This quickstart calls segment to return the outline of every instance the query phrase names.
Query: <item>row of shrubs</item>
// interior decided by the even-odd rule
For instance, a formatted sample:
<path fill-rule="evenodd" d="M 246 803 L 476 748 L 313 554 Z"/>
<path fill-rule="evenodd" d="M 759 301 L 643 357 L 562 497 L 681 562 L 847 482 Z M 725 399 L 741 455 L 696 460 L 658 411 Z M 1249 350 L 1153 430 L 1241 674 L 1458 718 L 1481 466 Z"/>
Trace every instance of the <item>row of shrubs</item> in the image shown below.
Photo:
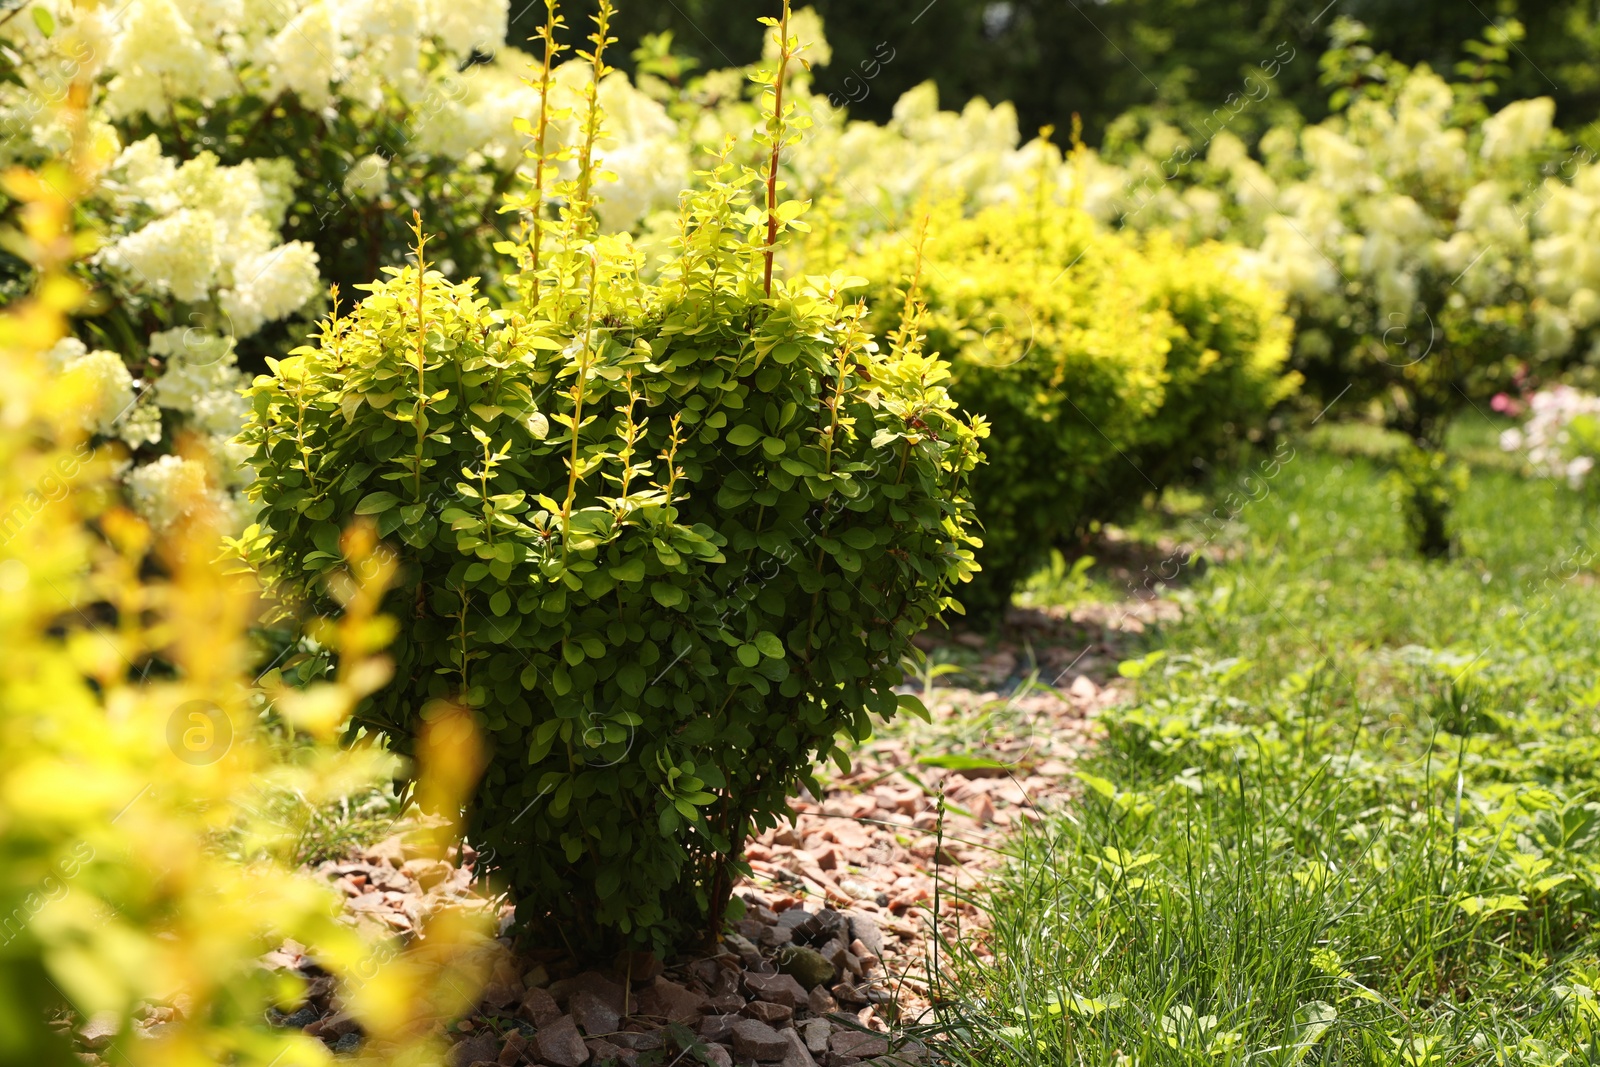
<path fill-rule="evenodd" d="M 982 531 L 981 570 L 962 600 L 991 619 L 1048 552 L 1097 523 L 1116 519 L 1169 484 L 1202 474 L 1260 441 L 1274 407 L 1295 389 L 1299 377 L 1285 371 L 1290 333 L 1281 294 L 1240 271 L 1237 250 L 1211 241 L 1190 248 L 1161 233 L 1144 238 L 1105 231 L 1080 209 L 999 206 L 966 218 L 946 212 L 932 223 L 922 273 L 930 348 L 951 360 L 951 394 L 964 409 L 984 414 L 991 431 L 972 489 Z M 889 240 L 855 266 L 873 281 L 880 324 L 893 307 L 891 291 L 906 267 L 905 241 Z"/>

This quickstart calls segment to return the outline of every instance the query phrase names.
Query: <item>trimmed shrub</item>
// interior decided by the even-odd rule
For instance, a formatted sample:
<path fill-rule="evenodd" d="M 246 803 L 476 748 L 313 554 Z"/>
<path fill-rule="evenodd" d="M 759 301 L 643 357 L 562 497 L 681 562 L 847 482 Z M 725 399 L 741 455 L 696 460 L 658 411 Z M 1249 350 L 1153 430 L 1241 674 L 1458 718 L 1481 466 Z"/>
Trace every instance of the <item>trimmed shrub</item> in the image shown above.
<path fill-rule="evenodd" d="M 1289 334 L 1279 295 L 1234 273 L 1231 250 L 1215 243 L 1187 249 L 1163 235 L 1145 241 L 1100 231 L 1083 211 L 996 207 L 968 219 L 943 218 L 933 226 L 924 270 L 929 346 L 952 359 L 951 393 L 965 409 L 981 414 L 993 426 L 985 464 L 975 476 L 974 498 L 983 527 L 982 575 L 967 605 L 990 614 L 1002 610 L 1015 586 L 1051 546 L 1097 522 L 1113 519 L 1150 493 L 1234 451 L 1259 434 L 1273 405 L 1295 387 L 1297 379 L 1282 372 Z M 894 279 L 906 270 L 902 243 L 866 257 L 856 268 L 875 279 L 875 306 L 881 316 L 892 313 Z"/>
<path fill-rule="evenodd" d="M 395 544 L 403 577 L 384 607 L 401 621 L 395 679 L 364 706 L 359 718 L 405 751 L 419 725 L 450 698 L 476 709 L 493 750 L 468 831 L 494 857 L 519 898 L 519 915 L 577 945 L 677 945 L 720 924 L 746 833 L 773 824 L 798 782 L 817 792 L 812 761 L 828 755 L 847 766 L 843 745 L 914 700 L 894 693 L 911 640 L 974 569 L 965 476 L 976 466 L 982 426 L 959 417 L 944 385 L 949 368 L 919 345 L 914 303 L 886 352 L 863 329 L 864 310 L 845 294 L 863 281 L 841 276 L 765 281 L 772 241 L 799 215 L 767 182 L 765 206 L 749 202 L 762 175 L 723 165 L 683 201 L 678 252 L 655 284 L 644 284 L 630 238 L 593 236 L 582 178 L 557 189 L 565 217 L 543 227 L 543 259 L 521 247 L 523 302 L 503 310 L 426 266 L 420 230 L 416 266 L 392 271 L 351 314 L 326 321 L 318 342 L 277 363 L 252 388 L 253 498 L 263 505 L 252 551 L 283 594 L 319 605 L 341 524 L 368 515 Z"/>

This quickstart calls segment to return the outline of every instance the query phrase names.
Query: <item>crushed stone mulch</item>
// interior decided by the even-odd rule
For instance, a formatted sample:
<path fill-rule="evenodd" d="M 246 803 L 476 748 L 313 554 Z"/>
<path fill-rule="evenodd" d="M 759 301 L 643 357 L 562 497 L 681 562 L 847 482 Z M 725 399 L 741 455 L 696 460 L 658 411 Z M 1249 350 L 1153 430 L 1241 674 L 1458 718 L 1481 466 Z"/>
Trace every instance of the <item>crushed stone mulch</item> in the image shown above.
<path fill-rule="evenodd" d="M 959 668 L 920 693 L 934 721 L 897 723 L 856 750 L 849 772 L 825 779 L 822 797 L 795 797 L 790 820 L 747 841 L 745 856 L 753 873 L 734 890 L 746 909 L 713 955 L 662 963 L 648 954 L 630 954 L 606 967 L 581 969 L 561 952 L 513 951 L 508 903 L 480 895 L 471 846 L 463 846 L 453 863 L 424 859 L 400 835 L 316 870 L 346 894 L 346 922 L 410 938 L 430 910 L 446 903 L 491 909 L 503 935 L 491 943 L 490 980 L 473 1015 L 438 1027 L 452 1040 L 449 1066 L 642 1067 L 755 1064 L 789 1067 L 905 1066 L 927 1062 L 926 1050 L 905 1032 L 930 1014 L 934 989 L 930 966 L 940 939 L 960 939 L 982 957 L 984 919 L 980 904 L 986 875 L 1005 861 L 1004 840 L 1016 827 L 1067 801 L 1076 790 L 1072 767 L 1094 740 L 1093 712 L 1121 698 L 1114 667 L 1144 628 L 1168 619 L 1170 604 L 1148 599 L 1069 610 L 1013 610 L 999 641 L 961 634 L 923 644 Z M 307 977 L 306 1003 L 272 1021 L 319 1037 L 338 1053 L 361 1048 L 360 1025 L 342 1009 L 334 980 L 292 943 L 263 961 Z"/>

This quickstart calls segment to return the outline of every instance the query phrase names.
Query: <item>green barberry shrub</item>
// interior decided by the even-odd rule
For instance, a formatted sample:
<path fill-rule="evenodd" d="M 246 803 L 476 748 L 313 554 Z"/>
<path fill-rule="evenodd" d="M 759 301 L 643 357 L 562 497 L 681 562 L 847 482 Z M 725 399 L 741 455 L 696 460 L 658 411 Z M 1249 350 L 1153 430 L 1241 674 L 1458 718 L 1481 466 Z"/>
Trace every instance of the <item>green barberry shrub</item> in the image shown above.
<path fill-rule="evenodd" d="M 972 490 L 983 527 L 982 574 L 964 602 L 979 613 L 996 614 L 1009 602 L 1011 591 L 1052 547 L 1096 522 L 1115 519 L 1150 493 L 1238 449 L 1259 433 L 1270 410 L 1299 380 L 1283 372 L 1289 333 L 1280 295 L 1237 276 L 1223 246 L 1184 247 L 1171 239 L 1102 232 L 1081 210 L 1000 206 L 967 219 L 939 216 L 931 228 L 922 275 L 929 347 L 952 360 L 951 392 L 963 409 L 982 414 L 994 430 Z M 853 268 L 874 279 L 874 313 L 887 319 L 897 310 L 896 280 L 906 274 L 906 241 L 896 241 L 864 256 Z"/>
<path fill-rule="evenodd" d="M 493 747 L 469 829 L 510 881 L 522 917 L 576 944 L 681 944 L 719 922 L 747 831 L 772 825 L 820 757 L 847 763 L 842 746 L 913 700 L 894 693 L 910 643 L 974 569 L 967 475 L 976 465 L 983 426 L 960 417 L 945 387 L 948 365 L 922 352 L 914 303 L 886 350 L 864 330 L 864 307 L 845 296 L 862 278 L 765 279 L 773 239 L 799 215 L 768 183 L 766 207 L 750 201 L 763 176 L 723 165 L 683 200 L 677 254 L 653 285 L 640 281 L 640 257 L 627 237 L 596 236 L 581 210 L 588 189 L 569 182 L 563 219 L 536 226 L 543 252 L 520 248 L 522 303 L 500 309 L 421 263 L 390 273 L 350 315 L 325 322 L 319 342 L 277 363 L 252 386 L 253 496 L 262 506 L 251 552 L 285 599 L 323 604 L 342 525 L 367 514 L 400 557 L 402 579 L 384 609 L 399 620 L 395 678 L 361 709 L 360 721 L 406 751 L 420 722 L 453 699 L 474 708 Z"/>

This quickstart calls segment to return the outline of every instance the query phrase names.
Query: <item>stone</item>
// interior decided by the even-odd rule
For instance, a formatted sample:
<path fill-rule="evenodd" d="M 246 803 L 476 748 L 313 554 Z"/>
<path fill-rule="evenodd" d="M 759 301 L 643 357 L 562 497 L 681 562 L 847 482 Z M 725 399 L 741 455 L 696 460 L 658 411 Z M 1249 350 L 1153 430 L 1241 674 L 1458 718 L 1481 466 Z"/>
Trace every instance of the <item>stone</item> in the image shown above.
<path fill-rule="evenodd" d="M 336 1054 L 347 1054 L 355 1052 L 360 1048 L 362 1041 L 362 1035 L 358 1032 L 351 1032 L 343 1035 L 329 1045 L 330 1051 Z"/>
<path fill-rule="evenodd" d="M 621 1047 L 607 1040 L 592 1037 L 584 1042 L 591 1055 L 591 1061 L 596 1064 L 610 1064 L 633 1065 L 638 1061 L 638 1054 L 632 1050 Z"/>
<path fill-rule="evenodd" d="M 450 864 L 443 861 L 420 858 L 404 861 L 400 868 L 401 873 L 410 876 L 426 891 L 445 881 L 452 875 L 454 870 Z"/>
<path fill-rule="evenodd" d="M 724 1045 L 712 1043 L 698 1046 L 704 1059 L 715 1067 L 733 1067 L 732 1055 Z"/>
<path fill-rule="evenodd" d="M 545 989 L 535 987 L 527 991 L 519 1008 L 518 1014 L 531 1021 L 537 1026 L 545 1026 L 560 1017 L 561 1012 L 554 997 Z"/>
<path fill-rule="evenodd" d="M 807 992 L 792 975 L 784 974 L 767 975 L 749 973 L 745 974 L 745 983 L 752 995 L 758 999 L 787 1005 L 792 1008 L 806 1007 L 808 1003 Z"/>
<path fill-rule="evenodd" d="M 663 1034 L 658 1030 L 650 1030 L 641 1032 L 625 1031 L 610 1035 L 608 1039 L 613 1043 L 630 1050 L 639 1051 L 648 1051 L 661 1048 L 664 1044 Z"/>
<path fill-rule="evenodd" d="M 526 1058 L 525 1054 L 528 1044 L 528 1037 L 520 1030 L 515 1029 L 510 1031 L 500 1053 L 497 1062 L 502 1067 L 512 1067 L 523 1062 Z"/>
<path fill-rule="evenodd" d="M 790 945 L 781 950 L 777 957 L 780 972 L 793 977 L 805 991 L 830 983 L 838 972 L 834 962 L 818 950 L 799 945 Z"/>
<path fill-rule="evenodd" d="M 331 1042 L 359 1029 L 359 1021 L 349 1012 L 339 1012 L 321 1019 L 303 1028 L 307 1034 Z"/>
<path fill-rule="evenodd" d="M 85 1047 L 94 1050 L 106 1049 L 120 1032 L 120 1017 L 114 1012 L 103 1012 L 95 1015 L 78 1030 L 78 1037 Z"/>
<path fill-rule="evenodd" d="M 888 1051 L 888 1041 L 883 1036 L 857 1030 L 839 1030 L 831 1035 L 829 1042 L 829 1051 L 835 1055 L 867 1058 L 885 1055 Z"/>
<path fill-rule="evenodd" d="M 813 914 L 803 907 L 794 907 L 779 913 L 776 924 L 779 928 L 791 931 L 796 927 L 809 922 L 814 918 Z"/>
<path fill-rule="evenodd" d="M 795 942 L 812 945 L 817 945 L 836 938 L 847 929 L 847 920 L 842 914 L 830 908 L 824 908 L 817 913 L 792 928 L 792 937 Z"/>
<path fill-rule="evenodd" d="M 686 972 L 706 987 L 710 988 L 717 980 L 720 973 L 723 969 L 715 958 L 705 958 L 693 962 L 687 965 Z"/>
<path fill-rule="evenodd" d="M 710 1012 L 722 1014 L 735 1014 L 742 1010 L 746 1003 L 746 998 L 736 993 L 729 993 L 711 997 L 708 1003 Z"/>
<path fill-rule="evenodd" d="M 794 1009 L 787 1005 L 757 1000 L 749 1003 L 743 1007 L 741 1014 L 748 1017 L 757 1019 L 770 1025 L 779 1025 L 787 1023 L 792 1020 Z"/>
<path fill-rule="evenodd" d="M 884 950 L 883 934 L 876 921 L 868 914 L 858 911 L 849 913 L 849 929 L 852 939 L 861 941 L 871 955 L 881 958 Z"/>
<path fill-rule="evenodd" d="M 480 1005 L 497 1012 L 519 1003 L 524 995 L 524 990 L 521 983 L 518 981 L 514 983 L 504 982 L 494 982 L 485 987 L 479 999 Z"/>
<path fill-rule="evenodd" d="M 708 1015 L 701 1020 L 698 1031 L 699 1036 L 704 1040 L 710 1042 L 724 1042 L 730 1040 L 732 1024 L 743 1016 L 733 1013 L 722 1014 Z"/>
<path fill-rule="evenodd" d="M 620 1014 L 626 1012 L 625 991 L 622 985 L 595 971 L 586 971 L 574 977 L 556 982 L 549 986 L 549 991 L 559 1004 L 567 1005 L 574 992 L 585 991 L 591 993 L 609 1005 Z"/>
<path fill-rule="evenodd" d="M 286 1028 L 302 1029 L 317 1022 L 322 1015 L 314 1008 L 307 1005 L 284 1017 L 279 1025 Z"/>
<path fill-rule="evenodd" d="M 723 945 L 737 955 L 748 968 L 759 964 L 763 961 L 760 952 L 755 944 L 737 933 L 730 933 L 724 936 Z"/>
<path fill-rule="evenodd" d="M 594 1037 L 613 1033 L 619 1029 L 621 1014 L 595 994 L 586 990 L 579 990 L 569 999 L 569 1012 L 587 1036 Z"/>
<path fill-rule="evenodd" d="M 564 1015 L 555 1021 L 540 1028 L 534 1036 L 532 1046 L 537 1057 L 550 1067 L 582 1067 L 589 1059 L 590 1052 L 578 1031 L 576 1023 L 570 1015 Z"/>
<path fill-rule="evenodd" d="M 452 1046 L 447 1055 L 446 1060 L 449 1067 L 467 1067 L 481 1061 L 496 1061 L 501 1050 L 499 1040 L 491 1033 L 485 1032 L 472 1035 Z"/>
<path fill-rule="evenodd" d="M 766 1024 L 754 1019 L 742 1018 L 731 1024 L 733 1055 L 740 1060 L 751 1059 L 766 1062 L 780 1062 L 789 1048 L 788 1040 L 779 1032 Z"/>
<path fill-rule="evenodd" d="M 659 975 L 652 983 L 638 994 L 638 1005 L 634 1014 L 663 1019 L 669 1022 L 682 1023 L 693 1023 L 710 1010 L 710 1001 L 705 997 Z"/>
<path fill-rule="evenodd" d="M 763 927 L 758 939 L 763 946 L 774 947 L 790 943 L 793 939 L 793 931 L 787 928 L 776 926 Z"/>
<path fill-rule="evenodd" d="M 834 999 L 841 1003 L 862 1006 L 870 1003 L 864 991 L 856 986 L 845 982 L 841 982 L 832 987 L 832 992 Z"/>
<path fill-rule="evenodd" d="M 819 1016 L 825 1016 L 839 1009 L 838 1004 L 828 989 L 820 986 L 810 991 L 806 1007 L 813 1014 Z"/>
<path fill-rule="evenodd" d="M 797 1028 L 810 1052 L 814 1054 L 820 1054 L 828 1051 L 828 1044 L 833 1028 L 826 1019 L 816 1018 L 799 1023 Z"/>
<path fill-rule="evenodd" d="M 786 1029 L 780 1032 L 787 1044 L 787 1048 L 781 1060 L 782 1067 L 818 1067 L 805 1041 L 792 1029 Z"/>
<path fill-rule="evenodd" d="M 368 848 L 361 857 L 367 864 L 385 864 L 398 869 L 406 860 L 406 850 L 402 840 L 397 836 L 392 836 Z"/>

